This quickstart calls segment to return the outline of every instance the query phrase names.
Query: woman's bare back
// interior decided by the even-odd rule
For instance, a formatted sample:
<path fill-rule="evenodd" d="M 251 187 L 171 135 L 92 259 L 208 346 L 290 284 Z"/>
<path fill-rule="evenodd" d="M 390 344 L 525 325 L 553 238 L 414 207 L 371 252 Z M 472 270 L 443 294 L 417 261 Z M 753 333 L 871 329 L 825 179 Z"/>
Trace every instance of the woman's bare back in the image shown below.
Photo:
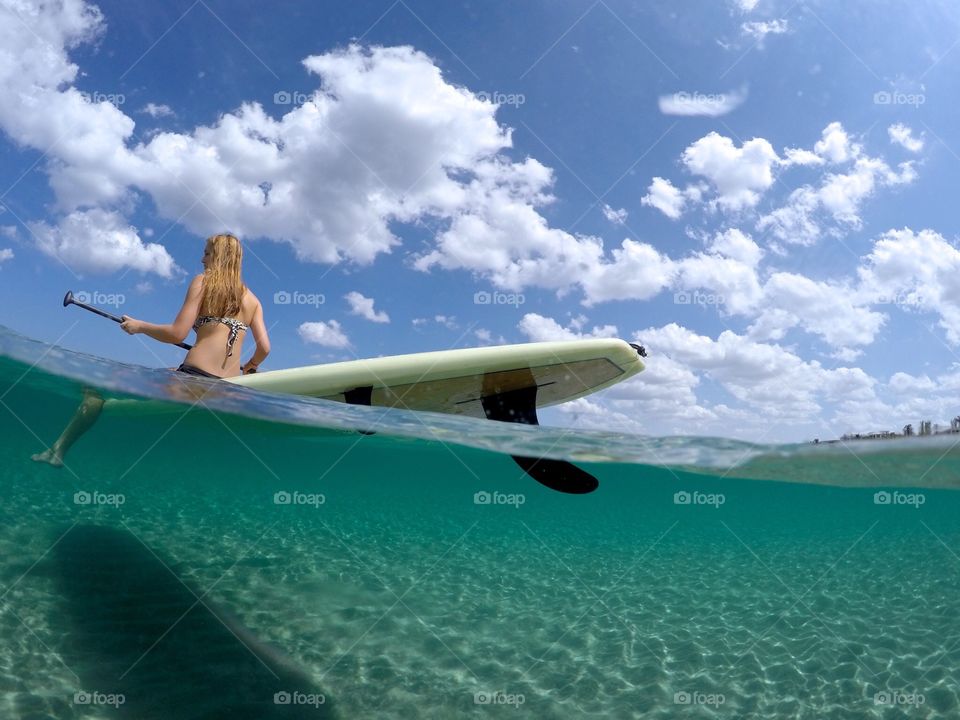
<path fill-rule="evenodd" d="M 228 357 L 227 343 L 231 331 L 227 325 L 216 321 L 202 325 L 197 331 L 197 337 L 195 345 L 188 353 L 183 362 L 210 373 L 223 377 L 240 376 L 241 370 L 243 343 L 249 332 L 241 330 L 238 335 L 234 344 L 232 354 Z M 262 310 L 259 299 L 247 288 L 241 302 L 241 312 L 235 317 L 257 335 L 257 324 L 262 325 Z"/>

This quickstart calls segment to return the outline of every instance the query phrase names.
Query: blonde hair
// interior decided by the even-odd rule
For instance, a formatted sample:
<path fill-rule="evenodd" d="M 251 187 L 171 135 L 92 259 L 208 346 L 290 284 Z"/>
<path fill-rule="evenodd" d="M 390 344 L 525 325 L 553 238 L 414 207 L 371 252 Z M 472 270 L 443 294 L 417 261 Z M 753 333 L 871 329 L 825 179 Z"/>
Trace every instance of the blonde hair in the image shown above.
<path fill-rule="evenodd" d="M 233 234 L 218 234 L 207 239 L 205 251 L 209 251 L 210 257 L 204 274 L 202 295 L 199 314 L 221 317 L 234 317 L 240 313 L 243 295 L 246 289 L 241 277 L 242 248 L 239 240 Z"/>

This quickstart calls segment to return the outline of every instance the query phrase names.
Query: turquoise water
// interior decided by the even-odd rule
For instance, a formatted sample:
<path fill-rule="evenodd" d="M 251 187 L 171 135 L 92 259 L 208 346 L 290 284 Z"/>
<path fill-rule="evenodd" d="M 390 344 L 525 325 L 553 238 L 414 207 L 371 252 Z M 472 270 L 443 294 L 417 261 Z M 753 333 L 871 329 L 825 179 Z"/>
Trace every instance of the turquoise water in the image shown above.
<path fill-rule="evenodd" d="M 78 355 L 0 331 L 0 465 L 3 469 L 0 540 L 0 717 L 21 718 L 937 718 L 960 717 L 960 473 L 953 439 L 824 447 L 754 445 L 715 439 L 654 438 L 524 427 L 267 395 Z M 572 459 L 601 480 L 595 494 L 574 497 L 549 491 L 523 475 L 505 451 Z M 57 470 L 28 459 L 54 441 L 88 385 L 115 400 Z"/>

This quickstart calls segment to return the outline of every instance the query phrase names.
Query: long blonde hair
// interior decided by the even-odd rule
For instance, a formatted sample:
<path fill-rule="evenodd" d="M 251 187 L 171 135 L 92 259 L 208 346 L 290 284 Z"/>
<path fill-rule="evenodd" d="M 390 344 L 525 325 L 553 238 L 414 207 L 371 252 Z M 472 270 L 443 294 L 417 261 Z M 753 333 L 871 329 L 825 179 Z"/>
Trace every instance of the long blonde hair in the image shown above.
<path fill-rule="evenodd" d="M 202 296 L 199 314 L 221 317 L 236 317 L 240 312 L 244 293 L 246 289 L 241 277 L 242 248 L 239 240 L 233 234 L 218 234 L 207 239 L 205 250 L 209 252 L 210 256 L 204 275 Z"/>

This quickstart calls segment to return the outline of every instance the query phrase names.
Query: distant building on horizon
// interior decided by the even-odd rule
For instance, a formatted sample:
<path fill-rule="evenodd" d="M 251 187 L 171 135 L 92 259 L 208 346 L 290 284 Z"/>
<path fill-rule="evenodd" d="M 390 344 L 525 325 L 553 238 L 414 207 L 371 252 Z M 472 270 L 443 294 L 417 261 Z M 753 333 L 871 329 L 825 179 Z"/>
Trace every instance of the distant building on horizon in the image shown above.
<path fill-rule="evenodd" d="M 950 420 L 949 429 L 929 420 L 920 420 L 919 425 L 919 432 L 916 432 L 912 423 L 905 424 L 900 433 L 890 430 L 876 431 L 864 433 L 845 433 L 838 439 L 842 441 L 855 440 L 890 439 L 902 437 L 925 436 L 931 436 L 941 434 L 960 433 L 960 414 Z M 812 441 L 816 444 L 822 443 L 819 438 Z M 821 441 L 829 443 L 837 442 L 836 440 Z"/>

